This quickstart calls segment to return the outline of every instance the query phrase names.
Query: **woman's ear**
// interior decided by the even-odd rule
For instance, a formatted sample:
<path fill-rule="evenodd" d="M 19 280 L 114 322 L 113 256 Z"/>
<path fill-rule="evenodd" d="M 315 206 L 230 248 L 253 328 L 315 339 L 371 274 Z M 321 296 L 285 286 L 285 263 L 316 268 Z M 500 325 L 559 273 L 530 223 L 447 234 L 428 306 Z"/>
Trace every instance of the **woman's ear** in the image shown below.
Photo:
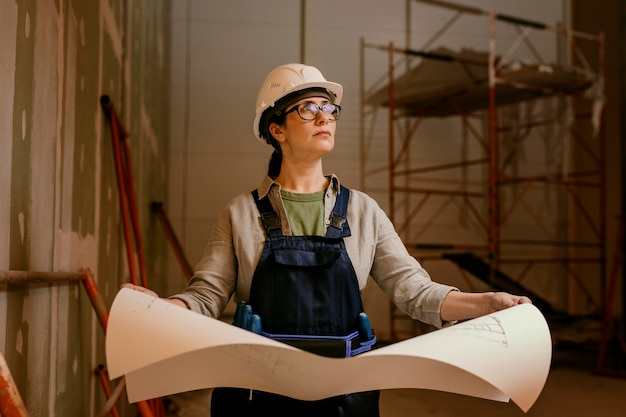
<path fill-rule="evenodd" d="M 275 123 L 271 123 L 268 129 L 270 134 L 279 142 L 283 142 L 285 139 L 284 131 L 283 127 Z"/>

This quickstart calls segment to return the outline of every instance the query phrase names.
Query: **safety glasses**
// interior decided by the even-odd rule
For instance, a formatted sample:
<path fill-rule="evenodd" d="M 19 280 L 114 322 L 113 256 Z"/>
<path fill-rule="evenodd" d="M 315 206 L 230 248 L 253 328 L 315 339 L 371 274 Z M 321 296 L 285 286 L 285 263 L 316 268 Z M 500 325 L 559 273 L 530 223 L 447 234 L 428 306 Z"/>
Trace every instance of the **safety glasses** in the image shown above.
<path fill-rule="evenodd" d="M 286 115 L 292 112 L 296 111 L 300 117 L 302 119 L 306 121 L 312 121 L 316 119 L 320 111 L 327 115 L 331 121 L 335 121 L 339 119 L 341 111 L 341 106 L 331 103 L 327 103 L 319 106 L 312 102 L 304 102 L 295 106 L 288 110 L 284 114 Z"/>

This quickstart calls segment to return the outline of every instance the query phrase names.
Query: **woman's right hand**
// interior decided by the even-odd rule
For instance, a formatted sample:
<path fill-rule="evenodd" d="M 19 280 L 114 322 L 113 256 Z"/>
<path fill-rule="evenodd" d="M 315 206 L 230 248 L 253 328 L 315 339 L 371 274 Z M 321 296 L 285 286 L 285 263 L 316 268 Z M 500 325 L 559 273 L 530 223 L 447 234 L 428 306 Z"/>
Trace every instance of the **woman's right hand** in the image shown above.
<path fill-rule="evenodd" d="M 124 283 L 120 288 L 129 288 L 129 289 L 141 292 L 156 298 L 160 298 L 157 293 L 147 288 L 137 285 L 130 283 Z M 189 309 L 186 303 L 179 299 L 173 298 L 161 298 L 165 301 L 183 308 Z"/>
<path fill-rule="evenodd" d="M 153 297 L 158 298 L 159 298 L 158 294 L 157 294 L 153 291 L 147 288 L 130 283 L 126 283 L 122 285 L 122 288 L 127 288 L 144 293 Z"/>

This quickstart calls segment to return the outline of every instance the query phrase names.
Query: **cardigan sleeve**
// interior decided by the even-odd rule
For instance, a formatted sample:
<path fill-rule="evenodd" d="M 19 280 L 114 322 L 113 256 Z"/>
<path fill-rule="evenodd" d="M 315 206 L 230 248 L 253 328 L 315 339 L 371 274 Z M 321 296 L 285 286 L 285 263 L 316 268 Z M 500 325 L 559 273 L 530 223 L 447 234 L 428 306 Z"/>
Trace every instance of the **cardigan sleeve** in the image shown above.
<path fill-rule="evenodd" d="M 408 251 L 395 229 L 390 219 L 374 200 L 360 192 L 361 220 L 359 222 L 361 235 L 358 239 L 371 239 L 370 246 L 373 252 L 371 266 L 369 274 L 392 302 L 412 318 L 442 328 L 446 323 L 442 322 L 440 315 L 441 304 L 448 293 L 457 289 L 453 287 L 433 281 L 426 270 L 422 266 Z"/>

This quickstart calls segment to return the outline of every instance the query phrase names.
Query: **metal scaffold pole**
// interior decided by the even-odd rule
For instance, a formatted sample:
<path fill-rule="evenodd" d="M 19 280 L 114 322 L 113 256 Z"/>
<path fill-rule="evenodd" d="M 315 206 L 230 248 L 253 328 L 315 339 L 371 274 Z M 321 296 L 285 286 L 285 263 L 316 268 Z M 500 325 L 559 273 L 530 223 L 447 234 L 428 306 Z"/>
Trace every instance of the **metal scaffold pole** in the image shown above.
<path fill-rule="evenodd" d="M 603 310 L 606 281 L 606 150 L 604 126 L 604 35 L 589 33 L 477 8 L 440 0 L 413 0 L 427 7 L 444 7 L 452 16 L 419 48 L 409 47 L 411 21 L 407 15 L 406 47 L 400 48 L 391 44 L 373 45 L 361 40 L 361 168 L 361 188 L 385 196 L 389 215 L 409 250 L 421 259 L 452 261 L 464 277 L 478 278 L 496 290 L 520 292 L 531 297 L 554 322 L 582 314 L 593 315 Z M 466 48 L 456 52 L 446 47 L 433 47 L 462 15 L 487 18 L 486 52 Z M 551 62 L 541 55 L 545 50 L 532 44 L 536 37 L 549 37 L 556 42 L 566 42 L 572 60 Z M 388 65 L 374 64 L 387 70 L 380 78 L 366 77 L 364 66 L 373 62 L 364 56 L 367 48 L 387 53 Z M 453 140 L 430 129 L 440 119 L 460 117 L 462 141 Z M 551 285 L 559 294 L 546 292 L 545 275 L 555 280 Z M 433 120 L 422 135 L 417 129 L 427 117 Z M 455 217 L 459 223 L 453 233 L 447 233 Z M 407 63 L 400 75 L 398 55 Z M 392 309 L 390 330 L 393 338 L 395 316 Z M 407 2 L 406 14 L 416 15 Z M 533 162 L 524 152 L 532 148 Z"/>

